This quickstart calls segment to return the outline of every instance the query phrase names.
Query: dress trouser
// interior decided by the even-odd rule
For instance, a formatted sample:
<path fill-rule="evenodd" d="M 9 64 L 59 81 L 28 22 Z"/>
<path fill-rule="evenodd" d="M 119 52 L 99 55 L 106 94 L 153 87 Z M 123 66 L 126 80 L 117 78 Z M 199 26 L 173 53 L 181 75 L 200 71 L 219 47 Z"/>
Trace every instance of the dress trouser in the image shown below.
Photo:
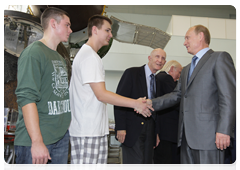
<path fill-rule="evenodd" d="M 141 133 L 138 139 L 134 145 L 133 147 L 128 147 L 123 144 L 122 146 L 123 164 L 152 164 L 153 162 L 153 147 L 155 138 L 154 133 L 155 135 L 154 128 L 154 120 L 151 118 L 145 122 L 145 123 Z"/>
<path fill-rule="evenodd" d="M 180 160 L 181 164 L 223 164 L 224 162 L 224 151 L 218 150 L 197 150 L 190 148 L 187 142 L 184 130 L 183 128 L 182 144 L 181 145 Z"/>
<path fill-rule="evenodd" d="M 233 128 L 234 137 L 230 137 L 230 145 L 225 151 L 225 156 L 224 163 L 226 164 L 230 164 L 235 162 L 236 160 L 236 125 L 234 129 Z"/>
<path fill-rule="evenodd" d="M 171 166 L 172 160 L 172 149 L 173 143 L 169 141 L 161 140 L 160 138 L 160 143 L 158 145 L 154 150 L 154 170 L 169 170 Z"/>

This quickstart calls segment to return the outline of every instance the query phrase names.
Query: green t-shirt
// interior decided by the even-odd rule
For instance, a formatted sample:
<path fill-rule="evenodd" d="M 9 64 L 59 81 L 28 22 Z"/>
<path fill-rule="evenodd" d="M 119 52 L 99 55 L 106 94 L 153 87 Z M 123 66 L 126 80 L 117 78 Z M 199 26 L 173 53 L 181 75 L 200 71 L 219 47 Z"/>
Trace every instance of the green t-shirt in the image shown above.
<path fill-rule="evenodd" d="M 49 48 L 39 41 L 36 41 L 27 47 L 21 54 L 18 60 L 18 69 L 17 78 L 18 82 L 16 91 L 19 115 L 16 127 L 15 137 L 14 144 L 21 146 L 31 146 L 31 140 L 27 131 L 25 125 L 22 112 L 22 107 L 27 104 L 32 103 L 36 103 L 38 111 L 40 128 L 43 139 L 44 144 L 47 145 L 55 143 L 63 137 L 67 130 L 70 124 L 71 118 L 70 106 L 69 97 L 68 74 L 65 60 L 61 56 L 59 53 Z"/>

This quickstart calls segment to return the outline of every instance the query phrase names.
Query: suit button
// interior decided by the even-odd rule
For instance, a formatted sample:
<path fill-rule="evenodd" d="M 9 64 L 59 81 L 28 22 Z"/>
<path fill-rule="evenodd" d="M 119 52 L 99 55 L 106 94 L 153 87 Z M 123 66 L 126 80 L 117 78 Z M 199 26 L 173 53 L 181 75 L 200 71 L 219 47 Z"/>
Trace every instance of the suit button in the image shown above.
<path fill-rule="evenodd" d="M 186 98 L 187 98 L 187 95 L 183 96 Z"/>
<path fill-rule="evenodd" d="M 144 122 L 141 122 L 142 125 L 144 125 Z"/>

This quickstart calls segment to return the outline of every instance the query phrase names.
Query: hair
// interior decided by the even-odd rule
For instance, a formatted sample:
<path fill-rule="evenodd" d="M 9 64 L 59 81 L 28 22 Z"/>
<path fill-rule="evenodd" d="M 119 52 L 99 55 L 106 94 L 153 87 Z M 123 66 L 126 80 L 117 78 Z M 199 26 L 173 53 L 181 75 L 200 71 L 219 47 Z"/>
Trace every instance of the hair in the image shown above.
<path fill-rule="evenodd" d="M 70 18 L 69 14 L 65 11 L 62 10 L 58 8 L 52 7 L 48 7 L 50 8 L 46 8 L 42 14 L 41 17 L 41 23 L 43 30 L 45 30 L 49 27 L 48 26 L 50 19 L 52 19 L 52 18 L 58 22 L 56 23 L 60 23 L 60 22 L 64 15 L 65 15 Z"/>
<path fill-rule="evenodd" d="M 209 28 L 204 27 L 206 26 L 200 25 L 196 25 L 194 26 L 195 28 L 195 33 L 198 34 L 201 32 L 203 32 L 205 39 L 205 43 L 209 45 L 210 44 L 210 40 L 211 38 L 210 33 L 208 29 Z"/>
<path fill-rule="evenodd" d="M 169 72 L 172 66 L 175 68 L 182 67 L 180 63 L 175 60 L 171 60 L 167 62 L 161 70 L 162 71 L 164 71 Z"/>
<path fill-rule="evenodd" d="M 102 25 L 103 25 L 103 21 L 106 20 L 108 22 L 109 22 L 110 25 L 112 25 L 112 22 L 108 17 L 100 15 L 95 15 L 91 17 L 90 17 L 88 21 L 88 37 L 91 37 L 92 35 L 92 27 L 95 26 L 99 29 L 101 29 Z"/>

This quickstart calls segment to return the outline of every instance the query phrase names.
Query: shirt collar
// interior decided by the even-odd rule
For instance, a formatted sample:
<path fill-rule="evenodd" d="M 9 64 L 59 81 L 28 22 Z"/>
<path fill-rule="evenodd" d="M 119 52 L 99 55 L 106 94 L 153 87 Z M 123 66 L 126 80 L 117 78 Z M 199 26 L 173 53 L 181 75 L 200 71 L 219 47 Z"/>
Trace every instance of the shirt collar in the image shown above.
<path fill-rule="evenodd" d="M 205 48 L 199 51 L 196 55 L 198 58 L 199 59 L 201 59 L 204 54 L 209 50 L 209 47 Z"/>
<path fill-rule="evenodd" d="M 153 74 L 150 69 L 147 63 L 144 68 L 145 68 L 145 73 L 148 78 L 151 74 Z M 155 74 L 154 73 L 154 75 L 155 75 Z"/>

